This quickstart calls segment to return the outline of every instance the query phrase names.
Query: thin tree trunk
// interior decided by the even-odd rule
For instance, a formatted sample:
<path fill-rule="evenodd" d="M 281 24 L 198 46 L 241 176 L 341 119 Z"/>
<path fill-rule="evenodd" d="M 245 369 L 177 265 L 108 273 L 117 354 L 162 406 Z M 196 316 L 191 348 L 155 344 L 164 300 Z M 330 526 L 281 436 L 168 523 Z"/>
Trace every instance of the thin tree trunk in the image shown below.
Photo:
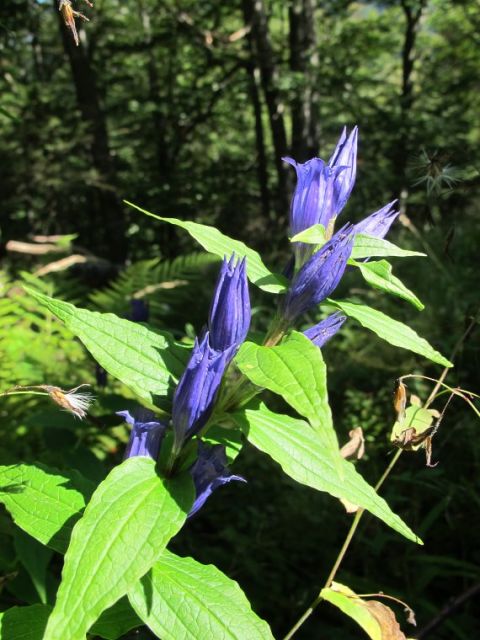
<path fill-rule="evenodd" d="M 64 49 L 70 63 L 77 99 L 78 107 L 89 134 L 92 165 L 98 175 L 98 184 L 90 188 L 89 193 L 90 204 L 89 211 L 77 212 L 87 217 L 90 231 L 89 235 L 101 255 L 115 262 L 123 262 L 126 257 L 126 225 L 125 212 L 115 190 L 115 173 L 109 146 L 108 134 L 105 115 L 101 106 L 97 83 L 96 75 L 81 39 L 79 46 L 76 46 L 59 13 L 57 0 L 53 0 L 53 5 L 59 16 L 59 23 Z"/>
<path fill-rule="evenodd" d="M 315 11 L 311 0 L 290 0 L 289 12 L 290 67 L 295 76 L 295 84 L 296 90 L 291 102 L 292 122 L 292 155 L 298 161 L 304 161 L 318 154 L 318 148 L 320 131 L 319 120 L 319 107 L 320 99 L 317 82 L 319 62 L 315 24 Z"/>
<path fill-rule="evenodd" d="M 270 216 L 270 197 L 268 185 L 268 178 L 267 161 L 265 149 L 265 139 L 262 118 L 262 107 L 259 90 L 259 71 L 251 63 L 247 68 L 249 76 L 250 86 L 250 91 L 255 121 L 256 146 L 257 158 L 257 172 L 261 198 L 262 215 L 266 221 Z"/>
<path fill-rule="evenodd" d="M 284 106 L 281 101 L 279 92 L 276 66 L 268 29 L 268 23 L 263 0 L 243 0 L 244 19 L 246 24 L 251 26 L 249 37 L 249 42 L 254 65 L 259 67 L 261 83 L 268 111 L 274 151 L 274 157 L 278 183 L 278 198 L 281 209 L 286 212 L 288 208 L 288 176 L 286 168 L 281 159 L 288 151 L 288 146 L 283 114 Z"/>

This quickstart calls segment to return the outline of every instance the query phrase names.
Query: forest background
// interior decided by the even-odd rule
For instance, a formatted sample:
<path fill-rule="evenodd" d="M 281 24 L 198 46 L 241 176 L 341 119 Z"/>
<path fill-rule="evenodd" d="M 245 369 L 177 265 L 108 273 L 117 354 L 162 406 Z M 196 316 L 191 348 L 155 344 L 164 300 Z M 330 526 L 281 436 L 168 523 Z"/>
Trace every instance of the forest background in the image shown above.
<path fill-rule="evenodd" d="M 123 198 L 158 214 L 210 224 L 262 251 L 279 270 L 286 260 L 289 201 L 294 186 L 293 171 L 280 159 L 287 154 L 302 162 L 316 155 L 328 158 L 344 125 L 360 127 L 357 183 L 343 217 L 355 222 L 397 197 L 403 213 L 389 236 L 392 241 L 427 254 L 428 258 L 396 262 L 395 270 L 427 306 L 420 314 L 401 301 L 341 283 L 352 298 L 360 292 L 389 314 L 409 323 L 447 356 L 463 336 L 448 383 L 479 392 L 478 306 L 480 157 L 480 10 L 477 1 L 433 0 L 350 2 L 346 0 L 245 0 L 238 2 L 171 0 L 98 0 L 93 8 L 75 6 L 91 19 L 79 26 L 80 45 L 76 47 L 57 10 L 57 0 L 9 0 L 0 5 L 0 233 L 0 391 L 16 384 L 92 385 L 98 402 L 84 424 L 57 412 L 42 398 L 2 399 L 0 463 L 39 460 L 60 467 L 73 466 L 98 482 L 121 458 L 128 435 L 114 413 L 134 400 L 122 385 L 103 376 L 81 344 L 21 292 L 21 282 L 79 305 L 132 318 L 148 309 L 150 326 L 170 329 L 178 338 L 192 338 L 205 319 L 218 262 L 198 252 L 191 240 L 173 228 L 147 218 L 123 203 Z M 405 455 L 383 491 L 389 503 L 426 541 L 425 549 L 407 544 L 379 523 L 367 517 L 338 579 L 366 593 L 379 588 L 407 600 L 417 613 L 417 637 L 472 639 L 480 628 L 474 595 L 480 593 L 478 418 L 458 401 L 452 402 L 434 442 L 435 469 L 426 468 L 423 455 Z M 341 507 L 281 476 L 275 464 L 244 449 L 234 469 L 250 480 L 244 491 L 228 487 L 210 501 L 200 516 L 175 542 L 177 551 L 214 564 L 241 583 L 255 610 L 269 621 L 275 634 L 286 630 L 315 595 L 344 537 L 349 522 Z M 363 427 L 368 447 L 358 469 L 374 484 L 393 453 L 387 437 L 394 418 L 391 402 L 394 379 L 405 373 L 439 376 L 438 368 L 411 354 L 396 350 L 349 323 L 325 349 L 334 422 L 342 441 L 355 426 Z M 0 520 L 1 606 L 52 599 L 60 567 L 58 558 L 42 560 L 40 593 L 24 558 L 33 541 L 13 545 L 11 521 L 3 514 Z M 304 626 L 297 638 L 332 637 L 345 640 L 359 636 L 355 627 L 326 605 Z M 255 291 L 253 328 L 264 328 L 274 312 L 266 297 Z M 409 389 L 425 399 L 430 387 L 412 383 Z M 437 618 L 447 604 L 452 610 Z"/>

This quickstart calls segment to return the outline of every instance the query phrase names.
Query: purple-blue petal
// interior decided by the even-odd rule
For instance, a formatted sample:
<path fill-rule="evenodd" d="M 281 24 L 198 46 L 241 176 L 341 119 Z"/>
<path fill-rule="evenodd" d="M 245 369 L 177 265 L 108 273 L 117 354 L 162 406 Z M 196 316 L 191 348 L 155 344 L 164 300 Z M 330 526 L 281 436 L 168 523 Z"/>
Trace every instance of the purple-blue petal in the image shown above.
<path fill-rule="evenodd" d="M 208 498 L 213 492 L 217 488 L 232 481 L 239 481 L 246 482 L 246 480 L 240 476 L 231 474 L 228 468 L 224 445 L 217 445 L 211 446 L 199 441 L 198 446 L 198 458 L 190 469 L 195 488 L 195 499 L 188 517 L 193 516 L 205 503 Z"/>
<path fill-rule="evenodd" d="M 339 312 L 336 312 L 315 325 L 304 331 L 304 335 L 310 339 L 316 346 L 320 348 L 339 331 L 347 317 Z"/>
<path fill-rule="evenodd" d="M 382 239 L 386 236 L 391 226 L 398 216 L 399 214 L 395 207 L 397 200 L 394 200 L 375 212 L 371 214 L 363 220 L 355 225 L 354 229 L 355 233 L 360 233 Z"/>
<path fill-rule="evenodd" d="M 334 187 L 334 198 L 336 205 L 335 215 L 337 216 L 344 207 L 354 187 L 356 176 L 357 150 L 358 140 L 358 127 L 355 126 L 347 137 L 345 127 L 337 144 L 336 148 L 329 161 L 328 165 L 331 167 L 342 167 L 345 169 L 336 176 Z"/>
<path fill-rule="evenodd" d="M 238 348 L 245 339 L 250 325 L 251 313 L 246 266 L 246 257 L 242 260 L 236 260 L 235 255 L 231 255 L 229 262 L 224 258 L 216 285 L 209 316 L 210 343 L 213 348 L 219 351 L 223 351 L 232 347 Z"/>
<path fill-rule="evenodd" d="M 292 323 L 303 313 L 329 296 L 337 286 L 344 272 L 353 247 L 354 234 L 352 225 L 345 225 L 318 251 L 303 265 L 296 275 L 284 300 L 283 307 L 283 315 L 288 322 Z"/>
<path fill-rule="evenodd" d="M 124 458 L 139 456 L 149 457 L 156 460 L 158 456 L 161 444 L 167 425 L 154 420 L 155 416 L 153 413 L 145 409 L 140 409 L 135 411 L 133 417 L 128 410 L 116 412 L 120 416 L 132 427 L 129 442 L 125 451 Z"/>

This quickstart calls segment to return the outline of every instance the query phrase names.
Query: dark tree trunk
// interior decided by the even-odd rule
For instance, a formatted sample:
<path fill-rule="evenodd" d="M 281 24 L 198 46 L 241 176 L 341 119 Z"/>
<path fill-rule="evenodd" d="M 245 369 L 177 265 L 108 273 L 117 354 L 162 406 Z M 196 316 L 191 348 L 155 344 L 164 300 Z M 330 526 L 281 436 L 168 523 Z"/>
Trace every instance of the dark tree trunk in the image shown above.
<path fill-rule="evenodd" d="M 290 69 L 295 75 L 295 91 L 291 102 L 292 124 L 292 154 L 295 159 L 302 162 L 318 154 L 318 148 L 320 131 L 319 120 L 319 105 L 320 99 L 317 82 L 319 62 L 315 24 L 315 14 L 312 0 L 291 0 L 289 10 Z"/>
<path fill-rule="evenodd" d="M 105 115 L 102 109 L 97 84 L 96 75 L 81 39 L 79 46 L 76 46 L 59 13 L 57 1 L 54 0 L 53 4 L 58 13 L 61 35 L 65 51 L 69 60 L 79 108 L 83 120 L 87 126 L 90 143 L 92 165 L 98 175 L 98 184 L 90 188 L 89 197 L 89 210 L 81 213 L 88 218 L 89 238 L 100 255 L 116 262 L 124 262 L 127 252 L 125 211 L 116 193 L 114 168 L 110 150 Z"/>
<path fill-rule="evenodd" d="M 411 112 L 414 102 L 413 74 L 415 62 L 415 47 L 419 23 L 427 0 L 401 0 L 400 4 L 403 10 L 405 18 L 404 42 L 402 49 L 402 83 L 401 88 L 397 146 L 395 156 L 395 172 L 397 180 L 396 195 L 400 200 L 402 209 L 408 193 L 407 172 L 407 166 L 410 150 L 411 124 Z"/>
<path fill-rule="evenodd" d="M 285 166 L 281 159 L 288 151 L 287 138 L 283 115 L 284 106 L 281 101 L 277 81 L 277 74 L 275 60 L 268 29 L 268 23 L 263 0 L 243 0 L 243 7 L 245 23 L 251 27 L 249 42 L 254 66 L 259 67 L 261 84 L 268 112 L 274 150 L 274 158 L 278 181 L 278 197 L 280 208 L 284 211 L 288 211 L 288 174 Z"/>
<path fill-rule="evenodd" d="M 268 185 L 268 178 L 267 161 L 265 149 L 265 139 L 262 118 L 262 107 L 259 90 L 259 71 L 254 66 L 250 64 L 247 69 L 249 74 L 250 90 L 255 121 L 256 147 L 257 163 L 256 161 L 259 186 L 260 190 L 262 214 L 265 220 L 268 220 L 270 216 L 270 197 Z"/>

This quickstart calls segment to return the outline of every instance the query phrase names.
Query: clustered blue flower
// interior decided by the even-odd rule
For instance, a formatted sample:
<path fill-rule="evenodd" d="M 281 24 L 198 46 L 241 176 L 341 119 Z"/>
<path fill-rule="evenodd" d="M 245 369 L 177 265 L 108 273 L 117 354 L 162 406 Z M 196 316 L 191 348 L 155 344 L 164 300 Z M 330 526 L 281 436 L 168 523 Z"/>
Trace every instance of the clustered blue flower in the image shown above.
<path fill-rule="evenodd" d="M 334 233 L 336 220 L 346 204 L 355 184 L 358 130 L 355 126 L 349 134 L 345 127 L 328 163 L 317 157 L 301 164 L 290 158 L 284 159 L 296 169 L 297 183 L 292 200 L 290 215 L 290 232 L 292 236 L 320 223 L 325 229 L 327 242 L 317 250 L 313 245 L 300 242 L 294 242 L 294 255 L 289 273 L 290 286 L 280 306 L 281 327 L 292 327 L 300 316 L 324 300 L 335 290 L 343 275 L 353 248 L 355 235 L 361 233 L 383 239 L 399 214 L 395 207 L 396 201 L 391 202 L 354 225 L 348 223 Z M 216 488 L 234 480 L 245 481 L 242 477 L 229 473 L 224 445 L 208 445 L 200 439 L 202 430 L 210 419 L 225 372 L 247 335 L 250 326 L 251 312 L 245 258 L 241 260 L 232 255 L 228 261 L 224 258 L 217 281 L 210 309 L 207 327 L 195 341 L 191 356 L 174 393 L 171 422 L 174 436 L 172 450 L 174 457 L 179 454 L 186 442 L 197 435 L 197 456 L 190 470 L 196 493 L 190 516 L 197 512 Z M 125 457 L 146 456 L 156 460 L 168 425 L 157 420 L 153 413 L 144 410 L 131 414 L 127 411 L 118 412 L 132 428 Z M 320 348 L 339 331 L 347 318 L 338 311 L 306 330 L 305 335 Z M 149 309 L 136 304 L 135 312 L 143 318 Z"/>

